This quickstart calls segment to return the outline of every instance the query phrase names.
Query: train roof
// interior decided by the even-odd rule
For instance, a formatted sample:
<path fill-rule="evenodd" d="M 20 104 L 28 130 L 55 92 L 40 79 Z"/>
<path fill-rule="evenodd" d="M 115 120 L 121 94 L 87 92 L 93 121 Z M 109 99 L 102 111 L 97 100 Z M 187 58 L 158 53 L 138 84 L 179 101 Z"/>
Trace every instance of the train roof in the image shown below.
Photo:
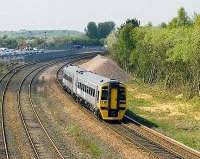
<path fill-rule="evenodd" d="M 65 67 L 64 70 L 65 71 L 67 71 L 72 74 L 79 74 L 79 78 L 84 79 L 91 83 L 98 85 L 100 85 L 111 81 L 115 81 L 117 80 L 107 78 L 107 77 L 102 76 L 94 73 L 90 71 L 88 71 L 77 66 L 69 65 Z"/>

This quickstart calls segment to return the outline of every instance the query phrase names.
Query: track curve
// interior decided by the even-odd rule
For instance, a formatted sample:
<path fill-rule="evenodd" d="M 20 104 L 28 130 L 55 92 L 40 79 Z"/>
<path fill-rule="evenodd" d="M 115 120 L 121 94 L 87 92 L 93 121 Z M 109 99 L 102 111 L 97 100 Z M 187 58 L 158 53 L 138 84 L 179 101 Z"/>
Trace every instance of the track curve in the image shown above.
<path fill-rule="evenodd" d="M 37 65 L 36 63 L 28 64 L 15 68 L 3 76 L 0 80 L 1 83 L 4 82 L 2 85 L 3 85 L 3 90 L 1 110 L 1 122 L 2 126 L 0 131 L 2 132 L 0 138 L 0 158 L 22 158 L 19 156 L 17 157 L 10 148 L 7 139 L 10 137 L 6 135 L 7 131 L 8 125 L 6 118 L 4 117 L 8 115 L 8 111 L 3 109 L 6 108 L 7 110 L 7 104 L 9 100 L 8 95 L 8 90 L 13 90 L 18 93 L 17 94 L 17 98 L 16 96 L 17 102 L 11 104 L 14 105 L 12 106 L 17 105 L 19 110 L 22 122 L 23 122 L 24 115 L 22 111 L 22 107 L 20 106 L 24 103 L 21 103 L 21 95 L 22 91 L 20 91 L 24 88 L 24 84 L 27 83 L 26 86 L 28 85 L 28 89 L 26 89 L 26 93 L 28 90 L 29 96 L 29 103 L 34 109 L 34 104 L 31 98 L 31 85 L 34 78 L 37 74 L 46 68 L 53 65 L 54 64 L 59 62 L 55 60 L 54 62 L 50 63 L 49 62 Z M 92 52 L 87 53 L 89 54 L 83 55 L 78 55 L 70 58 L 78 59 L 80 59 L 77 57 L 84 56 L 93 56 L 95 55 L 90 53 Z M 61 152 L 60 155 L 57 148 L 58 158 L 65 158 L 61 156 Z M 44 158 L 37 155 L 35 153 L 34 157 L 37 158 Z M 29 136 L 26 132 L 30 142 L 31 138 L 30 140 L 31 133 L 29 133 Z M 22 82 L 19 82 L 20 80 L 22 76 L 26 76 L 20 81 Z M 63 58 L 60 62 L 65 60 Z M 30 68 L 32 64 L 32 68 L 30 70 Z M 29 67 L 29 69 L 28 69 L 24 67 Z M 19 80 L 16 84 L 15 82 L 18 80 Z M 27 127 L 25 128 L 24 126 L 24 129 L 28 129 Z M 15 84 L 15 88 L 13 87 L 14 85 Z M 47 132 L 46 130 L 46 134 L 47 136 Z M 70 59 L 68 56 L 69 60 L 71 60 Z M 33 145 L 34 143 L 30 144 Z M 55 144 L 54 147 L 56 147 Z M 11 156 L 9 155 L 12 154 Z"/>

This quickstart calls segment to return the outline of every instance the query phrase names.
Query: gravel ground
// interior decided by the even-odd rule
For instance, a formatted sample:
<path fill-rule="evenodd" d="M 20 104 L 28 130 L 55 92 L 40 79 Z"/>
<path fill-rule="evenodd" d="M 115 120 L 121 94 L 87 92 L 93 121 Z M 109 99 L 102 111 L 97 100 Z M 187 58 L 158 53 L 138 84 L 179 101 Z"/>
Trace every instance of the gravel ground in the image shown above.
<path fill-rule="evenodd" d="M 104 76 L 112 79 L 116 79 L 122 82 L 128 82 L 130 79 L 129 75 L 122 70 L 118 65 L 118 64 L 111 59 L 110 58 L 99 55 L 95 57 L 87 62 L 80 65 L 80 67 L 86 69 L 86 70 L 91 71 Z"/>

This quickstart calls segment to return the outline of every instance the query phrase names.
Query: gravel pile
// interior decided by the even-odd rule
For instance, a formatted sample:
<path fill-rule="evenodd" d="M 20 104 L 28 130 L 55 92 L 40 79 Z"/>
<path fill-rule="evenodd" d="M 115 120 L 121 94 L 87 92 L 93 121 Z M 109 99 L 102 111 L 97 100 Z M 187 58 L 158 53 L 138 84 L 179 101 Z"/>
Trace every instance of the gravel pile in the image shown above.
<path fill-rule="evenodd" d="M 128 82 L 130 79 L 129 75 L 118 66 L 116 62 L 115 63 L 112 59 L 99 55 L 89 61 L 80 65 L 80 67 L 98 74 L 112 79 L 115 79 L 121 82 Z"/>

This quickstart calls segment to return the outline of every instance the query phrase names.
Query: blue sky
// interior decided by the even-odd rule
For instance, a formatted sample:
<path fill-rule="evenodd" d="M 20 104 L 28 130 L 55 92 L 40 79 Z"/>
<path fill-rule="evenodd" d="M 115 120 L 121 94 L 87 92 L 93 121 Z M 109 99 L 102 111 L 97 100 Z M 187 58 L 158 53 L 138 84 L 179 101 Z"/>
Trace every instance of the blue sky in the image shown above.
<path fill-rule="evenodd" d="M 134 17 L 140 19 L 141 23 L 145 24 L 151 21 L 155 25 L 157 25 L 164 21 L 167 22 L 176 15 L 178 8 L 183 7 L 185 8 L 189 15 L 193 15 L 194 11 L 200 13 L 200 1 L 196 0 L 131 0 L 0 0 L 1 7 L 0 8 L 0 30 L 8 30 L 31 29 L 70 29 L 82 31 L 84 30 L 84 28 L 89 21 L 94 21 L 98 22 L 112 20 L 118 25 L 122 23 L 128 18 Z"/>

